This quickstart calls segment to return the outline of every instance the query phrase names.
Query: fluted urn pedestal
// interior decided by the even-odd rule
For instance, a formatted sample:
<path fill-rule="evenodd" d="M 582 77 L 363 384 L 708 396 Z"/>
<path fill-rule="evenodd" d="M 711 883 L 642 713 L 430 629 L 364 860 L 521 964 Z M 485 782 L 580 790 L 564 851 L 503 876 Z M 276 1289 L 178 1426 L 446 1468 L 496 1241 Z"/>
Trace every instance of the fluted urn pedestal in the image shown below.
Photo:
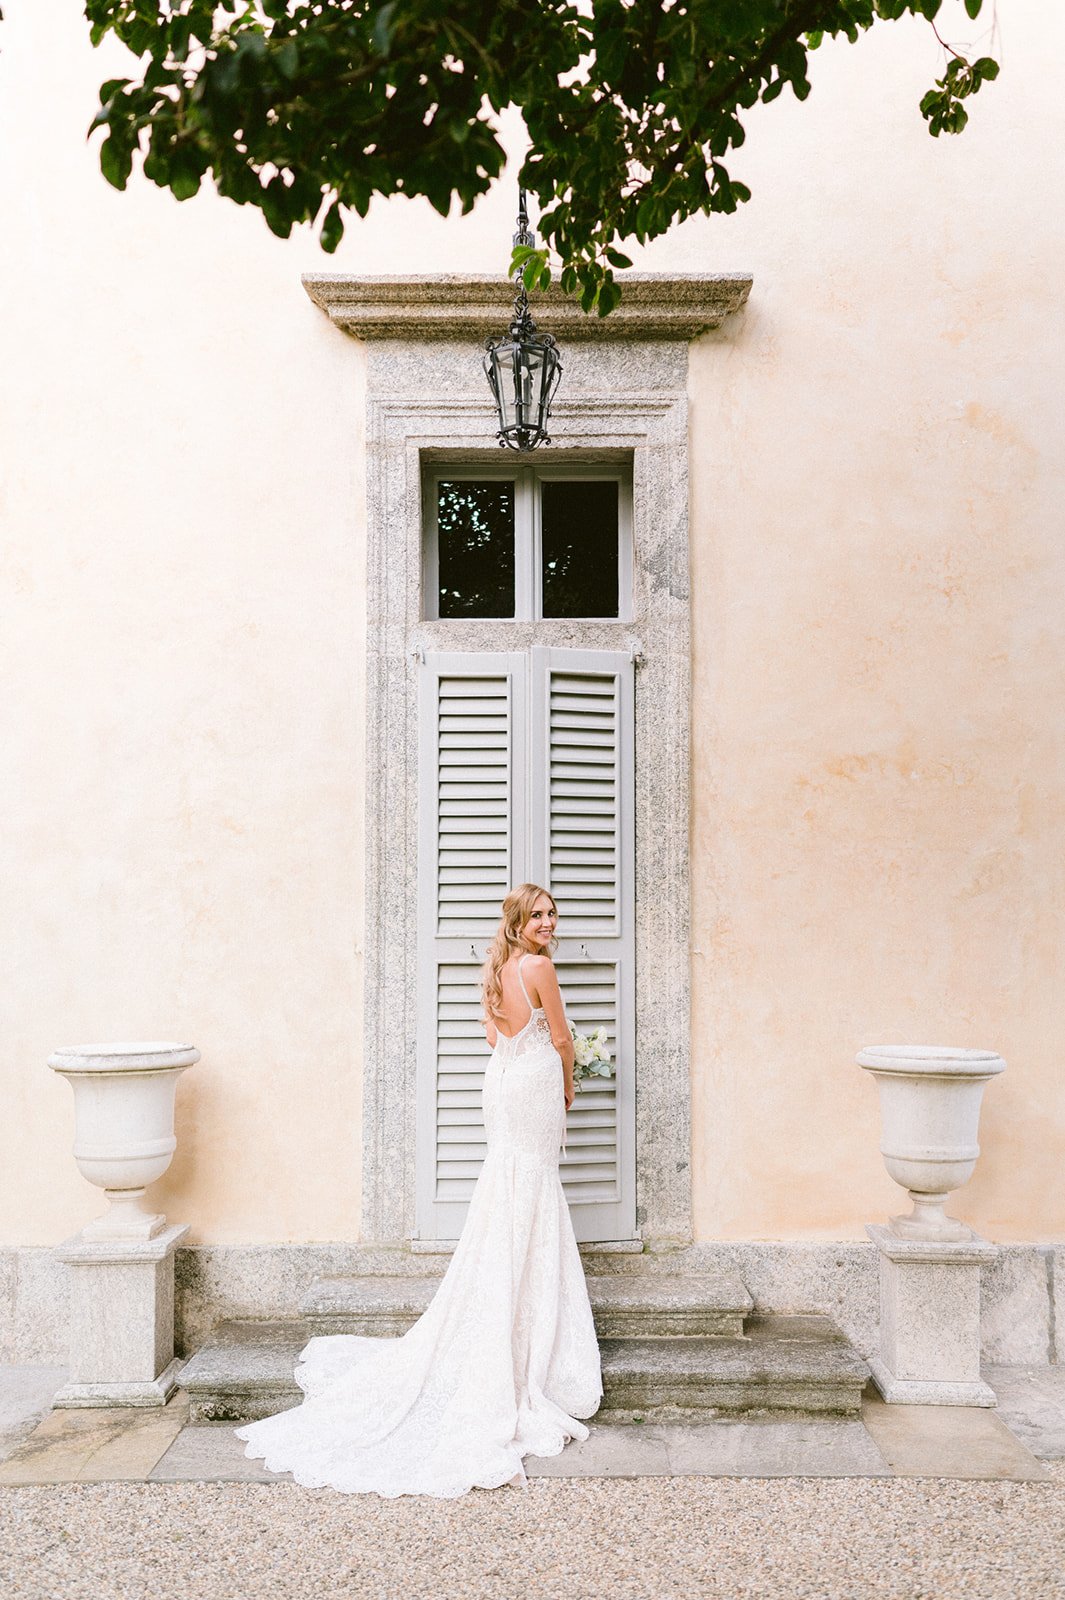
<path fill-rule="evenodd" d="M 49 1066 L 70 1082 L 75 1098 L 75 1159 L 82 1175 L 106 1191 L 110 1209 L 58 1248 L 57 1257 L 71 1268 L 69 1381 L 54 1399 L 57 1407 L 156 1406 L 166 1404 L 182 1362 L 174 1360 L 174 1253 L 189 1224 L 172 1224 L 144 1204 L 145 1188 L 168 1169 L 175 1149 L 174 1108 L 176 1081 L 200 1056 L 190 1045 L 151 1042 L 66 1047 L 49 1058 Z"/>
<path fill-rule="evenodd" d="M 976 1134 L 984 1085 L 1006 1065 L 994 1052 L 929 1046 L 876 1046 L 860 1052 L 857 1062 L 875 1077 L 880 1095 L 882 1122 L 881 1151 L 889 1174 L 908 1191 L 913 1210 L 866 1229 L 880 1256 L 880 1347 L 869 1363 L 879 1390 L 890 1403 L 993 1406 L 997 1398 L 980 1377 L 980 1269 L 995 1257 L 997 1247 L 978 1237 L 967 1225 L 945 1214 L 949 1194 L 971 1178 L 979 1152 Z"/>

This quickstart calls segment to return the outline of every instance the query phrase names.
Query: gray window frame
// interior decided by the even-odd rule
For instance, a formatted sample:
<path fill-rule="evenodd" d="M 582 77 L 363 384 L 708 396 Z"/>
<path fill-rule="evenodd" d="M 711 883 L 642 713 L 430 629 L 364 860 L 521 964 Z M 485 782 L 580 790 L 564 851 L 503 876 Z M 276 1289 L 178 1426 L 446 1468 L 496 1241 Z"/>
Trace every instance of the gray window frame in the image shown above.
<path fill-rule="evenodd" d="M 437 460 L 426 466 L 423 485 L 422 618 L 428 622 L 466 621 L 439 617 L 438 485 L 443 481 L 513 481 L 515 485 L 515 610 L 511 616 L 471 619 L 480 622 L 632 622 L 633 613 L 633 510 L 631 465 L 574 461 L 484 466 L 463 459 L 450 463 Z M 618 612 L 613 615 L 591 614 L 575 618 L 544 618 L 542 602 L 542 527 L 541 498 L 537 490 L 540 483 L 610 481 L 618 483 Z"/>

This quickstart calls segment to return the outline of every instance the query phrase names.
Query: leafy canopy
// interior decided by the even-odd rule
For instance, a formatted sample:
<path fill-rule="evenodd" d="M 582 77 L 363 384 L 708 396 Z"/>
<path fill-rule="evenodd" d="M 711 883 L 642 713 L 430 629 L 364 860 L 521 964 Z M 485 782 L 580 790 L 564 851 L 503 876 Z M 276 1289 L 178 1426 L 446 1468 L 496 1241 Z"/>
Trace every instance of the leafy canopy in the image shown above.
<path fill-rule="evenodd" d="M 222 196 L 259 207 L 273 232 L 287 237 L 295 223 L 316 221 L 323 250 L 334 251 L 343 234 L 345 209 L 365 217 L 373 195 L 422 195 L 443 215 L 456 200 L 466 213 L 501 172 L 506 157 L 496 132 L 496 115 L 511 103 L 521 108 L 531 143 L 520 180 L 539 200 L 542 248 L 514 253 L 530 287 L 550 281 L 549 251 L 561 262 L 562 286 L 605 315 L 621 298 L 612 270 L 631 264 L 614 243 L 650 240 L 695 212 L 732 212 L 751 192 L 730 175 L 724 160 L 744 142 L 743 112 L 790 89 L 800 101 L 809 94 L 808 55 L 827 34 L 855 41 L 863 30 L 913 14 L 934 23 L 942 0 L 598 0 L 580 6 L 571 0 L 187 0 L 85 0 L 93 43 L 113 33 L 139 58 L 139 76 L 104 82 L 93 128 L 104 127 L 100 167 L 113 186 L 124 188 L 139 151 L 146 176 L 184 201 L 209 173 Z M 971 60 L 941 40 L 949 64 L 919 106 L 932 134 L 960 132 L 968 117 L 963 101 L 998 74 L 998 63 L 986 56 Z M 969 18 L 977 18 L 984 0 L 964 0 Z"/>

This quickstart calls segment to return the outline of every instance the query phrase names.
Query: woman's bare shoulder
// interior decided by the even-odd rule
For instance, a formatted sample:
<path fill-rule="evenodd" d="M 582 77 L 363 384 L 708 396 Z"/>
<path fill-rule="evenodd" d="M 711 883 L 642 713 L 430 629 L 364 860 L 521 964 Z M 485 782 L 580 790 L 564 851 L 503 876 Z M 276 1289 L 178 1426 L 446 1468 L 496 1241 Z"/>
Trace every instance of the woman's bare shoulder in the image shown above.
<path fill-rule="evenodd" d="M 540 953 L 534 953 L 527 956 L 523 963 L 522 970 L 524 974 L 538 980 L 550 974 L 554 975 L 555 970 L 553 961 L 549 955 Z"/>

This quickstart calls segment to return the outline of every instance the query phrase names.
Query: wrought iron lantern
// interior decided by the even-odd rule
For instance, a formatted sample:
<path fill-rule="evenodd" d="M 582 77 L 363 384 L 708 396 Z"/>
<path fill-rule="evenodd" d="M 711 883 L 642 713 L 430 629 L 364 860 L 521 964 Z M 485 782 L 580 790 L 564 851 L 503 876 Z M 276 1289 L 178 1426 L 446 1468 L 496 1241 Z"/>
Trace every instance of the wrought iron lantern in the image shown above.
<path fill-rule="evenodd" d="M 554 337 L 539 332 L 529 310 L 527 291 L 519 268 L 513 316 L 507 333 L 487 339 L 483 366 L 495 400 L 498 417 L 498 441 L 501 446 L 526 451 L 551 442 L 547 430 L 551 407 L 562 373 L 560 353 Z M 535 245 L 535 236 L 528 226 L 525 190 L 521 190 L 514 246 Z"/>

